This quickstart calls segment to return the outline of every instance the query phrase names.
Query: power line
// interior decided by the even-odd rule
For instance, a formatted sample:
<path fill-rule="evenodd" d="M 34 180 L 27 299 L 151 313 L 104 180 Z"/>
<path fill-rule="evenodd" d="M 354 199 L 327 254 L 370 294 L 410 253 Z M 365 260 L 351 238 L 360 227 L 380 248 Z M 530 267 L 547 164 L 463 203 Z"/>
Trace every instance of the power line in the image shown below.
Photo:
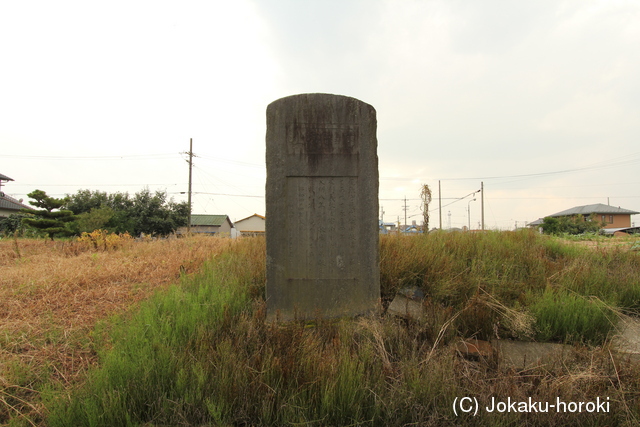
<path fill-rule="evenodd" d="M 61 156 L 57 155 L 49 156 L 21 155 L 8 155 L 0 154 L 0 158 L 29 159 L 58 160 L 130 160 L 149 159 L 172 158 L 176 157 L 178 153 L 159 153 L 157 154 L 125 155 L 95 156 Z"/>
<path fill-rule="evenodd" d="M 82 185 L 74 184 L 13 184 L 12 182 L 11 186 L 14 187 L 24 186 L 31 187 L 45 186 L 48 187 L 105 187 L 111 187 L 152 186 L 171 186 L 184 185 L 186 184 L 172 183 L 159 183 L 129 184 L 80 184 Z"/>
<path fill-rule="evenodd" d="M 266 168 L 266 163 L 257 164 L 255 163 L 245 162 L 234 160 L 221 158 L 217 158 L 201 155 L 200 158 L 216 162 L 228 163 L 243 166 L 263 168 Z"/>
<path fill-rule="evenodd" d="M 481 191 L 482 190 L 477 190 L 462 197 L 456 198 L 451 202 L 442 206 L 442 208 L 448 206 L 449 206 L 457 202 L 475 194 Z M 440 207 L 430 210 L 430 212 L 433 212 L 441 209 L 441 207 Z"/>
<path fill-rule="evenodd" d="M 576 172 L 614 167 L 618 167 L 640 163 L 640 151 L 622 156 L 593 163 L 586 165 L 586 166 L 554 171 L 511 175 L 468 177 L 442 178 L 439 180 L 446 181 L 473 180 L 505 179 L 512 178 L 529 178 Z M 387 177 L 380 177 L 380 180 L 401 181 L 415 181 L 417 178 Z"/>
<path fill-rule="evenodd" d="M 561 198 L 564 199 L 604 199 L 608 197 L 611 198 L 640 198 L 640 196 L 618 196 L 614 195 L 604 196 L 601 195 L 597 196 L 568 196 L 546 197 L 490 197 L 489 200 L 553 200 Z"/>
<path fill-rule="evenodd" d="M 265 198 L 265 196 L 263 195 L 253 195 L 237 194 L 223 193 L 201 192 L 195 192 L 194 190 L 193 194 L 202 194 L 209 195 L 226 196 L 239 197 L 260 198 Z M 168 194 L 185 194 L 187 193 L 183 191 L 181 192 L 172 192 Z"/>
<path fill-rule="evenodd" d="M 460 180 L 478 180 L 495 179 L 518 178 L 535 177 L 569 173 L 589 170 L 623 166 L 638 163 L 640 162 L 640 158 L 636 159 L 630 159 L 630 157 L 640 156 L 640 153 L 634 153 L 634 154 L 598 162 L 582 167 L 575 168 L 556 171 L 524 174 L 497 176 L 480 177 L 460 178 L 452 178 L 442 179 L 447 181 Z M 626 160 L 618 161 L 621 159 L 625 159 Z"/>

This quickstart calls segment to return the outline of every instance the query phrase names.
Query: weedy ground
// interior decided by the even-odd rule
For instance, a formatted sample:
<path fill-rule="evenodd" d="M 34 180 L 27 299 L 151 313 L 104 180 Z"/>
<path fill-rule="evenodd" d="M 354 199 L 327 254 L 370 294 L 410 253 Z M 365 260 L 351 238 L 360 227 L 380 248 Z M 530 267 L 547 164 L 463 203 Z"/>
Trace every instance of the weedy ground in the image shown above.
<path fill-rule="evenodd" d="M 50 278 L 84 265 L 95 275 L 102 270 L 114 271 L 101 290 L 91 295 L 91 282 L 69 273 L 66 281 L 36 280 L 31 292 L 38 298 L 22 298 L 17 289 L 38 271 L 26 269 L 0 290 L 13 301 L 1 319 L 14 321 L 18 303 L 31 310 L 22 327 L 9 327 L 2 343 L 3 378 L 0 388 L 0 420 L 17 425 L 388 425 L 637 425 L 640 420 L 640 367 L 611 353 L 608 342 L 620 312 L 635 313 L 640 307 L 640 254 L 628 249 L 634 244 L 589 248 L 525 231 L 518 232 L 438 233 L 421 236 L 385 236 L 381 240 L 382 311 L 400 289 L 417 286 L 424 292 L 427 317 L 422 323 L 385 316 L 345 320 L 265 324 L 265 246 L 262 238 L 185 240 L 158 242 L 124 242 L 122 247 L 100 251 L 69 246 L 30 248 L 30 242 L 19 242 L 20 254 L 6 241 L 1 258 L 13 270 L 47 249 L 60 255 L 41 275 Z M 493 359 L 471 361 L 460 358 L 450 346 L 459 336 L 486 339 L 497 337 L 572 343 L 571 357 L 524 371 L 503 368 Z M 487 405 L 489 397 L 555 402 L 557 396 L 566 401 L 586 402 L 609 397 L 610 413 L 510 413 L 455 417 L 451 406 L 456 397 L 475 396 Z M 140 277 L 123 276 L 121 265 L 137 262 Z M 143 275 L 165 264 L 172 264 L 152 282 Z M 43 317 L 39 309 L 62 297 L 65 303 L 53 304 Z M 199 270 L 194 258 L 210 258 Z M 76 260 L 57 270 L 66 257 Z M 92 264 L 93 258 L 101 259 L 102 269 Z"/>
<path fill-rule="evenodd" d="M 232 243 L 228 240 L 200 238 L 138 241 L 118 235 L 111 236 L 109 245 L 95 246 L 91 240 L 73 241 L 55 241 L 3 238 L 0 245 L 0 425 L 10 420 L 41 420 L 44 409 L 40 397 L 43 385 L 57 386 L 69 386 L 84 377 L 88 368 L 97 362 L 93 334 L 97 322 L 117 313 L 125 312 L 160 289 L 177 282 L 180 276 L 197 271 L 205 260 L 223 251 Z"/>

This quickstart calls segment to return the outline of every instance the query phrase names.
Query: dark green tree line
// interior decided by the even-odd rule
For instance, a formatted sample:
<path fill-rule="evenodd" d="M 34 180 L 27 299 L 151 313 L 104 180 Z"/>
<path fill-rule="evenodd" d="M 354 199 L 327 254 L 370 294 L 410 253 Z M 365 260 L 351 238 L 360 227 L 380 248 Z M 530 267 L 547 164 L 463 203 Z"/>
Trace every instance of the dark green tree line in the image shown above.
<path fill-rule="evenodd" d="M 52 239 L 56 236 L 69 235 L 76 235 L 102 228 L 115 233 L 127 233 L 136 236 L 142 233 L 153 235 L 167 235 L 176 231 L 178 227 L 186 226 L 189 209 L 187 202 L 178 203 L 167 197 L 167 192 L 159 191 L 153 193 L 147 189 L 141 191 L 132 196 L 127 193 L 109 193 L 84 189 L 60 199 L 51 197 L 41 190 L 35 190 L 27 195 L 32 199 L 30 204 L 41 209 L 33 211 L 25 209 L 21 213 L 2 223 L 0 231 L 5 233 L 17 231 L 20 222 Z"/>
<path fill-rule="evenodd" d="M 89 232 L 99 228 L 118 233 L 128 232 L 133 235 L 138 235 L 142 233 L 156 235 L 167 235 L 177 230 L 178 227 L 186 226 L 189 209 L 187 202 L 178 203 L 167 197 L 166 191 L 157 191 L 153 194 L 148 188 L 137 193 L 132 197 L 127 193 L 115 193 L 109 194 L 105 192 L 86 190 L 79 190 L 76 194 L 67 196 L 68 208 L 79 217 L 74 225 L 76 233 Z"/>

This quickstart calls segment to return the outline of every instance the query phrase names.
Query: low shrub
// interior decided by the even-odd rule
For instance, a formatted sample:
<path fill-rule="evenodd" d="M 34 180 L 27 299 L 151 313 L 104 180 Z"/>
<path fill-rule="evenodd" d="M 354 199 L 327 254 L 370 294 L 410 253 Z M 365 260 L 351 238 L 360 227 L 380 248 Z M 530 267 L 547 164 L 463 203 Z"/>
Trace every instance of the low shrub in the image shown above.
<path fill-rule="evenodd" d="M 85 244 L 96 250 L 112 250 L 129 245 L 133 240 L 132 236 L 127 233 L 111 233 L 106 230 L 97 229 L 91 232 L 82 232 L 81 236 L 77 238 L 78 242 Z"/>

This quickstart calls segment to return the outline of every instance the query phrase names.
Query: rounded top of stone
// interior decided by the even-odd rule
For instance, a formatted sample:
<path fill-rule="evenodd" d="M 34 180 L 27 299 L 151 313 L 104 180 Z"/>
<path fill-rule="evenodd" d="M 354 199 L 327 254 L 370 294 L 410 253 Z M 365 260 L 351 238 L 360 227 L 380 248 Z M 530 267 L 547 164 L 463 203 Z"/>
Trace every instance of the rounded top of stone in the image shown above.
<path fill-rule="evenodd" d="M 341 100 L 344 102 L 354 102 L 366 105 L 375 111 L 374 107 L 367 103 L 356 98 L 343 95 L 332 94 L 326 93 L 304 93 L 302 94 L 297 94 L 284 97 L 276 100 L 269 104 L 268 109 L 273 105 L 283 103 L 287 103 L 296 102 L 304 99 L 305 101 L 312 102 L 326 103 L 332 100 L 336 101 Z"/>

